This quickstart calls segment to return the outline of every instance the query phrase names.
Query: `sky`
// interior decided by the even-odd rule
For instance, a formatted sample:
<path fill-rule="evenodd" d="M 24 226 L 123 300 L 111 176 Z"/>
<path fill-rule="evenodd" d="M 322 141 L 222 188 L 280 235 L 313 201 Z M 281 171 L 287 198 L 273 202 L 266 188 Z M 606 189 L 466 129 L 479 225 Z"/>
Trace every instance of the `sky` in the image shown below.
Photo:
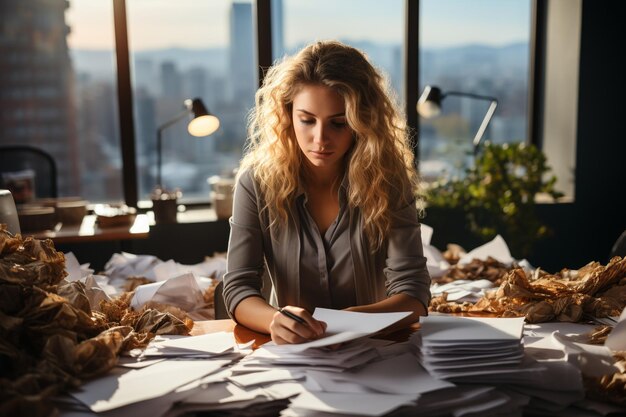
<path fill-rule="evenodd" d="M 401 43 L 403 38 L 404 12 L 404 0 L 283 0 L 284 34 L 287 47 L 316 39 L 336 39 L 369 40 L 385 43 Z M 422 47 L 445 47 L 479 43 L 496 46 L 522 41 L 528 41 L 530 24 L 530 0 L 421 0 L 420 5 L 420 40 Z M 135 51 L 175 47 L 200 48 L 227 46 L 229 37 L 229 11 L 232 0 L 126 0 L 130 48 Z M 114 41 L 112 0 L 70 0 L 70 6 L 66 13 L 66 19 L 71 28 L 68 40 L 71 49 L 113 49 Z"/>

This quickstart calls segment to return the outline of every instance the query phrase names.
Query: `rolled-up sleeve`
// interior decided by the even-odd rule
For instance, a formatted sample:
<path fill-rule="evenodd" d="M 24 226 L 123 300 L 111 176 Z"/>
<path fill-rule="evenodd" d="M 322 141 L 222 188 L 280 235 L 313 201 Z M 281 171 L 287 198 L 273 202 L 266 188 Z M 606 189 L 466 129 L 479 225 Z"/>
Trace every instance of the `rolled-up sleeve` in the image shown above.
<path fill-rule="evenodd" d="M 252 175 L 249 171 L 241 175 L 236 185 L 233 206 L 233 214 L 230 220 L 230 233 L 227 257 L 227 271 L 224 277 L 223 296 L 229 314 L 234 320 L 234 311 L 238 304 L 244 299 L 251 296 L 257 296 L 261 297 L 262 275 L 264 268 L 264 261 L 263 238 L 259 215 L 258 199 Z"/>
<path fill-rule="evenodd" d="M 431 280 L 426 265 L 427 261 L 423 253 L 420 225 L 418 219 L 417 211 L 414 202 L 395 211 L 392 216 L 392 224 L 388 238 L 386 266 L 384 271 L 386 278 L 386 291 L 388 297 L 395 294 L 404 293 L 419 300 L 427 309 L 431 298 L 430 288 Z"/>

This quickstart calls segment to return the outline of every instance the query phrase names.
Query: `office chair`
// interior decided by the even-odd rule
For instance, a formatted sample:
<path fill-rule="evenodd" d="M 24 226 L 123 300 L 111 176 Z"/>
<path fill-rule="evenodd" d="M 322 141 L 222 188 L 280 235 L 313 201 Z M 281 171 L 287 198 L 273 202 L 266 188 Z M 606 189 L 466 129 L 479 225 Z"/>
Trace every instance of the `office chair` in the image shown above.
<path fill-rule="evenodd" d="M 227 311 L 224 300 L 223 295 L 223 281 L 220 281 L 217 285 L 215 289 L 214 295 L 214 299 L 215 319 L 226 319 L 230 318 Z"/>
<path fill-rule="evenodd" d="M 2 176 L 3 173 L 13 173 L 28 170 L 32 170 L 35 175 L 35 197 L 40 198 L 56 198 L 58 194 L 57 185 L 57 168 L 56 163 L 52 156 L 44 150 L 30 146 L 24 145 L 8 145 L 6 146 L 0 146 L 0 188 L 4 187 Z"/>
<path fill-rule="evenodd" d="M 619 237 L 614 244 L 612 248 L 609 256 L 609 260 L 613 257 L 617 256 L 626 257 L 626 229 Z"/>

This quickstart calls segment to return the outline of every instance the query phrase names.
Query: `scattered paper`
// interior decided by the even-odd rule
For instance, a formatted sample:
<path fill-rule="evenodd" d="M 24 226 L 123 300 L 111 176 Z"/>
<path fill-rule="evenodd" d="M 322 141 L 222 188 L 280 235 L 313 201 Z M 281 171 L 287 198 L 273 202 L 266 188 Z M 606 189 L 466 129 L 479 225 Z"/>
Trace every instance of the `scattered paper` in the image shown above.
<path fill-rule="evenodd" d="M 433 297 L 438 296 L 446 292 L 448 301 L 465 302 L 463 301 L 476 302 L 484 295 L 485 290 L 493 288 L 494 284 L 490 281 L 486 279 L 474 280 L 463 280 L 459 279 L 442 285 L 434 284 L 431 288 L 431 293 Z"/>
<path fill-rule="evenodd" d="M 127 370 L 116 368 L 104 377 L 87 382 L 81 386 L 80 391 L 70 393 L 89 407 L 93 412 L 103 412 L 141 401 L 147 400 L 168 394 L 178 387 L 216 371 L 231 361 L 225 360 L 200 361 L 188 360 L 171 360 L 158 363 L 143 369 Z"/>
<path fill-rule="evenodd" d="M 566 360 L 579 368 L 584 375 L 591 377 L 600 377 L 604 375 L 609 375 L 619 371 L 619 369 L 613 365 L 615 361 L 609 348 L 605 346 L 601 346 L 578 343 L 572 340 L 567 336 L 563 335 L 558 332 L 553 332 L 552 337 L 555 342 L 561 345 L 562 349 L 565 353 Z"/>
<path fill-rule="evenodd" d="M 616 351 L 620 350 L 622 351 L 626 350 L 626 307 L 622 312 L 618 320 L 618 322 L 614 327 L 611 332 L 608 336 L 605 342 L 605 346 L 611 349 Z"/>
<path fill-rule="evenodd" d="M 331 380 L 355 383 L 379 392 L 393 394 L 420 394 L 444 388 L 455 387 L 452 383 L 434 378 L 420 365 L 416 357 L 409 352 L 389 359 L 369 363 L 352 371 L 337 373 L 328 376 Z M 308 373 L 307 375 L 319 376 L 319 372 Z"/>
<path fill-rule="evenodd" d="M 83 277 L 83 272 L 81 266 L 76 257 L 72 252 L 64 253 L 65 259 L 65 269 L 68 275 L 64 278 L 69 282 L 78 281 Z"/>
<path fill-rule="evenodd" d="M 131 301 L 131 307 L 136 310 L 140 309 L 144 304 L 150 301 L 176 306 L 186 311 L 190 312 L 203 305 L 204 303 L 202 292 L 195 277 L 190 272 L 186 274 L 173 278 L 167 280 L 139 286 L 135 289 L 135 293 Z"/>
<path fill-rule="evenodd" d="M 380 416 L 389 412 L 405 404 L 414 404 L 417 399 L 417 395 L 398 395 L 370 393 L 366 394 L 333 393 L 304 391 L 294 399 L 292 401 L 290 408 L 332 413 L 368 416 Z"/>
<path fill-rule="evenodd" d="M 494 239 L 487 243 L 474 249 L 461 257 L 459 264 L 461 265 L 470 263 L 473 259 L 486 260 L 489 256 L 505 264 L 510 264 L 515 260 L 511 255 L 508 246 L 503 238 L 498 234 Z"/>

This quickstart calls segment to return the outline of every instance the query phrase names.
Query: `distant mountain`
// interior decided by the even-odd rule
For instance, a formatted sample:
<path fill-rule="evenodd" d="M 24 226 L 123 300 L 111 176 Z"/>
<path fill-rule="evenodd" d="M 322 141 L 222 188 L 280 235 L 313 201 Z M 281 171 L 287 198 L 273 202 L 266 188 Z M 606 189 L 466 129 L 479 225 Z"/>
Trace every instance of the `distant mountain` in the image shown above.
<path fill-rule="evenodd" d="M 420 63 L 422 67 L 422 77 L 426 80 L 435 78 L 458 77 L 459 70 L 462 69 L 464 76 L 469 78 L 485 76 L 492 77 L 494 73 L 513 78 L 526 78 L 528 73 L 529 47 L 527 43 L 521 42 L 498 47 L 483 45 L 467 45 L 458 47 L 440 48 L 423 48 L 420 55 Z"/>
<path fill-rule="evenodd" d="M 195 67 L 209 68 L 212 72 L 222 75 L 227 74 L 228 64 L 228 48 L 209 48 L 199 49 L 177 48 L 168 48 L 166 49 L 149 50 L 137 52 L 132 55 L 132 66 L 140 61 L 144 62 L 151 62 L 157 69 L 162 62 L 169 61 L 176 62 L 178 70 L 185 71 Z M 87 73 L 93 78 L 100 78 L 109 79 L 115 71 L 115 56 L 112 50 L 93 50 L 75 49 L 69 51 L 77 73 Z"/>
<path fill-rule="evenodd" d="M 422 75 L 424 79 L 452 76 L 458 77 L 458 73 L 461 68 L 465 77 L 489 76 L 495 72 L 515 78 L 526 77 L 529 53 L 528 44 L 521 42 L 498 47 L 479 44 L 445 48 L 422 48 L 419 61 L 422 65 Z M 214 75 L 226 75 L 228 71 L 228 48 L 205 48 L 201 49 L 179 48 L 162 49 L 141 51 L 132 55 L 133 66 L 141 61 L 143 65 L 152 65 L 156 71 L 163 61 L 175 61 L 179 70 L 183 72 L 195 67 L 208 68 Z M 115 71 L 115 56 L 111 50 L 87 50 L 77 49 L 69 51 L 78 73 L 87 73 L 93 78 L 111 78 Z M 390 69 L 399 68 L 398 58 L 401 50 L 401 45 L 376 43 L 368 41 L 345 40 L 345 42 L 365 51 L 378 66 Z"/>

